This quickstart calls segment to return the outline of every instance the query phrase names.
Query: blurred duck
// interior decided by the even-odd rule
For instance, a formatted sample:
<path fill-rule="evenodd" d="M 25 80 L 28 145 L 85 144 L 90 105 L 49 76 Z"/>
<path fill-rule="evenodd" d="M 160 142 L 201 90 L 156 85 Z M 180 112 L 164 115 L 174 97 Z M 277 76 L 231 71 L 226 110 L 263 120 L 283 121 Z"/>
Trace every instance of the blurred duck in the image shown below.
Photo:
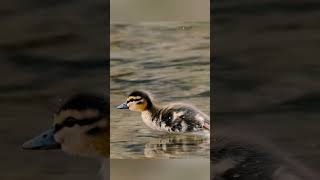
<path fill-rule="evenodd" d="M 109 127 L 107 121 L 107 111 L 108 107 L 107 102 L 104 98 L 89 94 L 78 94 L 67 101 L 54 115 L 54 121 L 53 126 L 46 131 L 26 142 L 22 146 L 23 149 L 33 150 L 38 149 L 38 150 L 59 149 L 68 153 L 84 156 L 100 157 L 105 162 L 109 156 Z"/>
<path fill-rule="evenodd" d="M 292 159 L 288 158 L 288 154 L 282 152 L 278 149 L 273 147 L 271 143 L 258 138 L 257 135 L 243 132 L 235 132 L 234 129 L 220 129 L 214 132 L 216 137 L 211 139 L 210 160 L 211 158 L 211 179 L 214 180 L 315 180 L 319 179 L 315 174 L 298 162 Z"/>
<path fill-rule="evenodd" d="M 209 134 L 210 126 L 210 118 L 205 114 L 196 108 L 188 104 L 182 103 L 172 103 L 165 106 L 161 107 L 155 104 L 152 100 L 151 96 L 148 92 L 139 90 L 140 91 L 134 91 L 130 93 L 127 99 L 124 103 L 116 107 L 119 109 L 128 109 L 132 111 L 136 111 L 141 112 L 143 122 L 149 127 L 155 130 L 168 132 L 169 133 L 175 133 L 198 132 L 205 131 Z"/>

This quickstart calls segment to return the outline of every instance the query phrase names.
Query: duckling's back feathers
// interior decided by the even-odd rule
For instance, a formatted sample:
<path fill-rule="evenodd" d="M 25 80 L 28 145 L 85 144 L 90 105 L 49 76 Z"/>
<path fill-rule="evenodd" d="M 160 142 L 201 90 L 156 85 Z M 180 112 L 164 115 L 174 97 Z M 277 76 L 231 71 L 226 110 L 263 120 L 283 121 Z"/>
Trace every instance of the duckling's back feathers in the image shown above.
<path fill-rule="evenodd" d="M 206 129 L 210 129 L 210 118 L 202 112 L 197 109 L 193 106 L 188 104 L 182 103 L 172 103 L 162 108 L 156 108 L 149 114 L 153 117 L 150 118 L 153 123 L 151 126 L 155 129 L 165 130 L 169 132 L 191 132 L 200 131 Z"/>

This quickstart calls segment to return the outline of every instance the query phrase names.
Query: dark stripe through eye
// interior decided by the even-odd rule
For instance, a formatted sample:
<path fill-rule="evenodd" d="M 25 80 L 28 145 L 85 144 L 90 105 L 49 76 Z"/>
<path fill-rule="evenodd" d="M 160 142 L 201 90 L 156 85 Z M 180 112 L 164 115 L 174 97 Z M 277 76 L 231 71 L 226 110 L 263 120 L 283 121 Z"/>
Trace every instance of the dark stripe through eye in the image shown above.
<path fill-rule="evenodd" d="M 63 125 L 67 127 L 71 127 L 75 125 L 77 123 L 77 119 L 76 119 L 72 117 L 70 117 L 66 118 L 63 122 Z"/>
<path fill-rule="evenodd" d="M 135 101 L 139 101 L 143 99 L 141 98 L 137 99 L 133 99 L 127 100 L 127 103 Z"/>
<path fill-rule="evenodd" d="M 56 124 L 55 127 L 55 132 L 59 131 L 60 130 L 65 127 L 69 127 L 69 128 L 74 126 L 75 125 L 83 126 L 92 124 L 102 119 L 104 117 L 98 116 L 100 117 L 91 118 L 79 119 L 81 120 L 77 119 L 76 119 L 72 117 L 68 117 L 60 124 Z"/>
<path fill-rule="evenodd" d="M 88 135 L 93 135 L 98 134 L 103 131 L 102 129 L 98 127 L 95 127 L 91 129 L 86 132 Z"/>

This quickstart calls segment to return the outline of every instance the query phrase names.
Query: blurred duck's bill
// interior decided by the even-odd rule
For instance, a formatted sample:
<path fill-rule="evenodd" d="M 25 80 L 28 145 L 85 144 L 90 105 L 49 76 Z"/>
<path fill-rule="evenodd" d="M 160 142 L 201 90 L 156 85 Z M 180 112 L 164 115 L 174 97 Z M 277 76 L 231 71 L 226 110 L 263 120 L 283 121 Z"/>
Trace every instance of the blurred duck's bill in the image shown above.
<path fill-rule="evenodd" d="M 60 144 L 55 141 L 54 136 L 54 128 L 52 127 L 39 135 L 29 140 L 22 145 L 22 148 L 28 150 L 40 150 L 55 149 L 59 149 L 61 148 Z"/>
<path fill-rule="evenodd" d="M 116 107 L 119 109 L 129 109 L 128 105 L 126 104 L 128 103 L 123 103 L 118 106 Z"/>

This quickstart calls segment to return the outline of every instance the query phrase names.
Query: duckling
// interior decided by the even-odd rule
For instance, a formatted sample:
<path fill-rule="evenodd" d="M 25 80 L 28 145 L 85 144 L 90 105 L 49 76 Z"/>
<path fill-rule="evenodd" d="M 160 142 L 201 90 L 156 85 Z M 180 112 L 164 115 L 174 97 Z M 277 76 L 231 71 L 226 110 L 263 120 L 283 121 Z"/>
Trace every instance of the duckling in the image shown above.
<path fill-rule="evenodd" d="M 210 118 L 202 112 L 194 107 L 188 104 L 182 103 L 172 103 L 167 105 L 163 107 L 160 107 L 153 102 L 150 94 L 145 91 L 138 90 L 130 93 L 126 101 L 118 106 L 116 107 L 119 109 L 128 109 L 132 111 L 136 111 L 141 112 L 143 122 L 150 128 L 155 130 L 162 131 L 170 133 L 177 133 L 198 132 L 202 132 L 206 131 L 208 133 L 210 129 Z"/>
<path fill-rule="evenodd" d="M 65 152 L 85 156 L 101 157 L 105 162 L 109 155 L 109 126 L 107 122 L 107 113 L 108 105 L 106 99 L 90 94 L 78 94 L 69 99 L 54 115 L 54 121 L 53 126 L 44 132 L 23 144 L 22 149 L 33 150 L 38 149 L 42 150 L 55 149 L 60 149 Z"/>

